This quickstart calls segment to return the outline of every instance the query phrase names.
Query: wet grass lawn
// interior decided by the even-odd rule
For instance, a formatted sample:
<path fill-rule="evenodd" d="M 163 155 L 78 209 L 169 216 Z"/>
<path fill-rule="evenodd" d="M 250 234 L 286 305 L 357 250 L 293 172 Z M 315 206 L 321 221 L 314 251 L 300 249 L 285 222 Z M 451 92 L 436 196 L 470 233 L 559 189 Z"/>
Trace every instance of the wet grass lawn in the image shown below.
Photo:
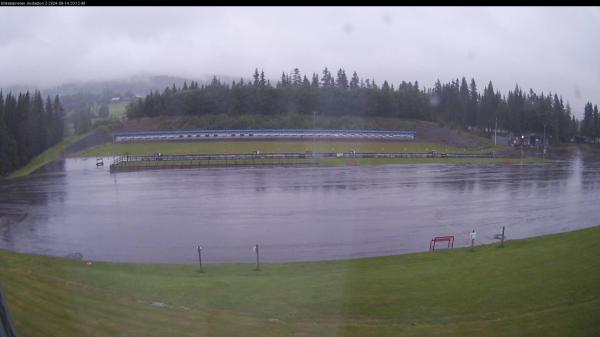
<path fill-rule="evenodd" d="M 194 265 L 123 264 L 94 262 L 90 265 L 80 261 L 21 254 L 0 250 L 0 283 L 6 295 L 19 336 L 359 336 L 600 336 L 600 226 L 590 229 L 524 240 L 508 241 L 504 249 L 493 245 L 431 253 L 422 253 L 352 260 L 305 263 L 267 264 L 258 273 L 252 264 L 205 265 L 205 273 L 199 273 Z"/>

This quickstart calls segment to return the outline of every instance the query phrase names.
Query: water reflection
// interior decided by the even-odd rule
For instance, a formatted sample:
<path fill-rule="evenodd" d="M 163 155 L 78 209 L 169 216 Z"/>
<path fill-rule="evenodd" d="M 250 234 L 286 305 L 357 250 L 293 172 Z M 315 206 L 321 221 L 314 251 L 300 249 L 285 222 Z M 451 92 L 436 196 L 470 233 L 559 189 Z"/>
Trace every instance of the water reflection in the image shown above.
<path fill-rule="evenodd" d="M 207 262 L 252 262 L 251 245 L 260 243 L 265 262 L 346 258 L 426 250 L 431 236 L 454 234 L 457 246 L 469 244 L 468 233 L 475 227 L 480 234 L 480 243 L 490 242 L 503 225 L 510 239 L 597 225 L 597 210 L 600 194 L 595 192 L 600 185 L 600 157 L 597 152 L 575 150 L 560 155 L 565 159 L 542 164 L 524 165 L 493 164 L 483 165 L 391 165 L 335 167 L 283 167 L 213 168 L 109 174 L 108 167 L 95 168 L 95 159 L 69 159 L 53 163 L 29 178 L 0 182 L 0 246 L 14 250 L 59 255 L 81 252 L 86 258 L 121 261 L 194 263 L 194 247 L 200 242 L 205 248 Z"/>

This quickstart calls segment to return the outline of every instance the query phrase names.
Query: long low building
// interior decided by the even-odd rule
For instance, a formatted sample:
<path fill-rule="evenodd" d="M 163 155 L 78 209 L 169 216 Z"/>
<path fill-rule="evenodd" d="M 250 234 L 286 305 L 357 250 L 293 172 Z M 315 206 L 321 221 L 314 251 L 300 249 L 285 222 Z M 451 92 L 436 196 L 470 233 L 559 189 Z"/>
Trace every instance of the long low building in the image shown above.
<path fill-rule="evenodd" d="M 329 140 L 342 139 L 371 140 L 402 140 L 407 141 L 414 140 L 416 133 L 415 131 L 404 131 L 360 130 L 344 130 L 322 129 L 239 129 L 235 130 L 200 130 L 178 131 L 125 132 L 113 134 L 113 141 L 118 143 L 139 142 L 168 141 L 195 141 L 218 140 L 265 140 L 288 139 L 325 139 Z"/>

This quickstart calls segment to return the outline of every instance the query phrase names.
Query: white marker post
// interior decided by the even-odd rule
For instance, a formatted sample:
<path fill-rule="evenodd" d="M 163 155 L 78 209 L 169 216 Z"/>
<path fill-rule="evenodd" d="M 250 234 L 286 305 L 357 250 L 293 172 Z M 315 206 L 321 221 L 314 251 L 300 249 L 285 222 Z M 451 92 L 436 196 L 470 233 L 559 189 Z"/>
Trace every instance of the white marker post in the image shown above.
<path fill-rule="evenodd" d="M 471 250 L 475 249 L 474 248 L 474 243 L 476 239 L 476 233 L 474 228 L 473 230 L 470 234 L 471 244 Z"/>

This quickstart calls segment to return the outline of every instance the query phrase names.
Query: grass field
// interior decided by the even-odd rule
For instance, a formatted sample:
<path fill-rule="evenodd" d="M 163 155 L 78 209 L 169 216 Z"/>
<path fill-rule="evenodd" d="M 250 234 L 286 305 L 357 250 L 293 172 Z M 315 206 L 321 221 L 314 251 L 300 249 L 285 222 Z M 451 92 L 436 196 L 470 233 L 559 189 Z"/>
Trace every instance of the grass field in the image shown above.
<path fill-rule="evenodd" d="M 128 102 L 121 102 L 117 103 L 110 103 L 108 107 L 109 107 L 109 117 L 112 118 L 121 119 L 125 116 L 126 108 L 126 106 L 130 103 Z"/>
<path fill-rule="evenodd" d="M 108 156 L 115 152 L 119 154 L 127 153 L 131 154 L 148 155 L 158 152 L 165 154 L 229 153 L 248 153 L 258 150 L 263 153 L 289 152 L 302 153 L 306 151 L 321 152 L 349 152 L 353 150 L 360 152 L 429 152 L 435 150 L 439 152 L 470 153 L 490 152 L 495 148 L 487 148 L 476 150 L 468 150 L 449 147 L 442 145 L 423 142 L 385 142 L 369 141 L 363 142 L 343 141 L 217 141 L 197 142 L 171 142 L 137 143 L 105 144 L 73 154 L 73 157 L 97 156 L 101 155 Z"/>
<path fill-rule="evenodd" d="M 473 252 L 468 249 L 341 261 L 263 265 L 260 272 L 253 271 L 253 264 L 205 265 L 205 273 L 198 273 L 195 265 L 149 265 L 94 262 L 90 267 L 80 261 L 21 254 L 0 250 L 0 283 L 5 291 L 15 324 L 18 336 L 381 336 L 600 336 L 600 227 L 508 243 L 503 249 L 491 245 L 476 248 Z"/>

